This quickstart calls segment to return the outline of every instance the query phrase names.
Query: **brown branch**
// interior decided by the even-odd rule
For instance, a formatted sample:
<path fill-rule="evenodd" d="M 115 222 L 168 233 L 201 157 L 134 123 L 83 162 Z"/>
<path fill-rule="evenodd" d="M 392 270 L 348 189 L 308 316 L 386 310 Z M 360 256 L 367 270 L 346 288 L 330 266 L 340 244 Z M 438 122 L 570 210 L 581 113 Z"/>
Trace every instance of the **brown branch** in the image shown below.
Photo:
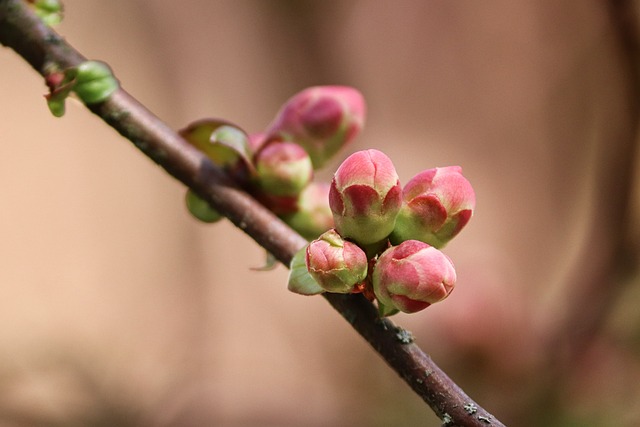
<path fill-rule="evenodd" d="M 286 266 L 296 252 L 307 242 L 269 211 L 240 189 L 202 153 L 187 143 L 163 122 L 126 92 L 120 89 L 105 102 L 88 107 L 174 177 L 195 191 Z M 503 426 L 503 424 L 474 402 L 414 343 L 411 334 L 396 326 L 387 319 L 380 319 L 373 305 L 360 295 L 325 294 L 325 298 L 371 345 L 386 361 L 434 411 L 447 426 Z M 52 66 L 61 69 L 77 65 L 86 59 L 56 33 L 42 23 L 22 0 L 0 0 L 0 43 L 13 49 L 41 74 L 45 75 Z"/>

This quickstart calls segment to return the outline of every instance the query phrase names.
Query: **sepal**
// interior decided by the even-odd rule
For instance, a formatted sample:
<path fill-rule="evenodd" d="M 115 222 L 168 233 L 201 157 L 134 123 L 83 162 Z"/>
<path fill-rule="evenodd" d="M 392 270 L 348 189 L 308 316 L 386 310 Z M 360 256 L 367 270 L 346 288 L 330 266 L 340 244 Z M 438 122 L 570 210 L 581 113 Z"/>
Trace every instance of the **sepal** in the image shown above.
<path fill-rule="evenodd" d="M 306 252 L 308 245 L 306 245 L 295 254 L 291 261 L 288 282 L 288 290 L 295 293 L 303 295 L 315 295 L 323 293 L 324 289 L 313 279 L 308 270 L 306 264 Z"/>

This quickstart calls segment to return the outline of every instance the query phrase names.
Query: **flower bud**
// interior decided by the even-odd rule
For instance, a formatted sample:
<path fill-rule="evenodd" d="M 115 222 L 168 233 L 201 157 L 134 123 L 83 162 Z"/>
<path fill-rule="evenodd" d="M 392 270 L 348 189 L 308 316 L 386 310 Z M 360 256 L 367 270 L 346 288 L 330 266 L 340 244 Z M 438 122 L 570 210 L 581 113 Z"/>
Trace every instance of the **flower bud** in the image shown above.
<path fill-rule="evenodd" d="M 414 240 L 407 240 L 399 245 L 387 249 L 378 259 L 373 272 L 372 278 L 373 290 L 379 302 L 385 306 L 394 308 L 407 313 L 417 312 L 447 297 L 453 289 L 456 279 L 456 272 L 450 259 L 439 250 L 425 243 Z"/>
<path fill-rule="evenodd" d="M 343 162 L 335 173 L 331 186 L 329 197 L 330 207 L 333 213 L 336 230 L 345 238 L 350 238 L 362 245 L 371 245 L 379 242 L 386 238 L 394 228 L 396 216 L 401 206 L 401 186 L 394 165 L 386 155 L 378 150 L 371 149 L 354 153 Z"/>
<path fill-rule="evenodd" d="M 313 168 L 309 156 L 299 145 L 289 142 L 270 142 L 255 155 L 255 163 L 259 188 L 266 193 L 278 196 L 297 196 L 309 183 L 313 176 Z"/>
<path fill-rule="evenodd" d="M 426 170 L 418 174 L 405 185 L 402 196 L 403 202 L 391 239 L 394 244 L 411 239 L 422 241 L 438 248 L 442 247 L 450 240 L 458 234 L 471 218 L 475 204 L 475 193 L 467 179 L 463 177 L 461 168 L 457 166 L 452 166 Z"/>
<path fill-rule="evenodd" d="M 319 168 L 343 146 L 355 138 L 364 125 L 365 109 L 364 100 L 360 92 L 353 88 L 342 86 L 316 86 L 302 91 L 287 101 L 280 110 L 266 132 L 268 140 L 283 140 L 295 142 L 303 147 L 309 154 L 315 169 Z"/>
<path fill-rule="evenodd" d="M 336 293 L 351 293 L 356 285 L 364 280 L 367 275 L 368 262 L 364 251 L 355 244 L 343 239 L 334 229 L 324 232 L 320 237 L 309 244 L 306 251 L 306 265 L 310 275 L 325 291 Z"/>
<path fill-rule="evenodd" d="M 301 193 L 297 201 L 297 211 L 288 215 L 284 215 L 282 219 L 290 226 L 308 240 L 314 239 L 334 226 L 333 216 L 328 204 L 329 184 L 322 182 L 311 182 Z"/>

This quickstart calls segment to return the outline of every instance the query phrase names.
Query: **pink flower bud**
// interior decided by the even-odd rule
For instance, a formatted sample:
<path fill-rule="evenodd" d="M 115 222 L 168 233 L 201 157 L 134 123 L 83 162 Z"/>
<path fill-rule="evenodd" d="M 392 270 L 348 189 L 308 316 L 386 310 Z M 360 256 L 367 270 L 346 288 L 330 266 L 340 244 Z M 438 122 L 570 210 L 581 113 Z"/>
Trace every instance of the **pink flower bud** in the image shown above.
<path fill-rule="evenodd" d="M 419 311 L 447 297 L 453 289 L 456 279 L 456 272 L 450 259 L 437 249 L 425 243 L 414 240 L 407 240 L 399 245 L 388 249 L 379 257 L 373 271 L 372 280 L 374 292 L 379 302 L 386 306 L 395 308 L 406 313 L 411 313 Z"/>
<path fill-rule="evenodd" d="M 302 192 L 297 201 L 297 212 L 282 217 L 284 221 L 304 237 L 309 240 L 315 239 L 321 234 L 330 229 L 334 226 L 333 216 L 328 204 L 329 184 L 324 182 L 311 182 Z"/>
<path fill-rule="evenodd" d="M 396 216 L 401 206 L 401 187 L 394 165 L 386 155 L 378 150 L 371 149 L 354 153 L 343 162 L 335 173 L 332 183 L 329 196 L 329 204 L 333 213 L 336 230 L 344 237 L 352 239 L 361 245 L 369 245 L 377 243 L 386 238 L 394 228 Z"/>
<path fill-rule="evenodd" d="M 324 290 L 335 293 L 351 293 L 357 284 L 363 281 L 367 277 L 368 262 L 365 253 L 356 245 L 343 239 L 336 231 L 332 229 L 322 234 L 318 239 L 311 242 L 307 248 L 306 255 L 306 264 L 309 273 Z"/>
<path fill-rule="evenodd" d="M 289 142 L 272 142 L 265 145 L 255 156 L 255 164 L 257 176 L 257 185 L 264 192 L 271 195 L 280 196 L 297 196 L 309 183 L 313 176 L 313 169 L 309 156 L 299 145 Z"/>
<path fill-rule="evenodd" d="M 418 174 L 405 185 L 403 192 L 403 202 L 391 239 L 394 244 L 411 239 L 419 240 L 439 248 L 443 247 L 446 243 L 458 234 L 471 218 L 475 204 L 475 194 L 471 185 L 462 174 L 462 169 L 458 166 L 452 166 L 426 170 Z"/>
<path fill-rule="evenodd" d="M 287 101 L 280 110 L 266 132 L 267 140 L 283 140 L 296 142 L 308 152 L 316 169 L 320 167 L 343 146 L 355 138 L 364 125 L 365 109 L 364 100 L 360 92 L 350 87 L 340 86 L 316 86 L 302 91 Z"/>

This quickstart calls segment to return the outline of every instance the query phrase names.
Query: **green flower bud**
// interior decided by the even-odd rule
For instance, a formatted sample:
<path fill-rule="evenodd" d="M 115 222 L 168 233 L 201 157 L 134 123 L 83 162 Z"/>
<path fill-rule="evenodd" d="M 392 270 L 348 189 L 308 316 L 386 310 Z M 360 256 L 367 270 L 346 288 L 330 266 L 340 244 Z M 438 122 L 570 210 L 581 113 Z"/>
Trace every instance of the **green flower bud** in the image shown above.
<path fill-rule="evenodd" d="M 330 229 L 334 226 L 333 216 L 328 204 L 329 184 L 322 182 L 311 182 L 302 192 L 299 196 L 297 202 L 297 208 L 295 212 L 282 216 L 282 219 L 290 226 L 308 240 L 312 240 L 316 238 L 321 234 Z"/>
<path fill-rule="evenodd" d="M 295 143 L 287 142 L 270 142 L 255 155 L 255 163 L 257 178 L 257 184 L 261 191 L 268 194 L 278 196 L 298 196 L 310 182 L 313 176 L 313 168 L 309 156 L 304 149 Z"/>

